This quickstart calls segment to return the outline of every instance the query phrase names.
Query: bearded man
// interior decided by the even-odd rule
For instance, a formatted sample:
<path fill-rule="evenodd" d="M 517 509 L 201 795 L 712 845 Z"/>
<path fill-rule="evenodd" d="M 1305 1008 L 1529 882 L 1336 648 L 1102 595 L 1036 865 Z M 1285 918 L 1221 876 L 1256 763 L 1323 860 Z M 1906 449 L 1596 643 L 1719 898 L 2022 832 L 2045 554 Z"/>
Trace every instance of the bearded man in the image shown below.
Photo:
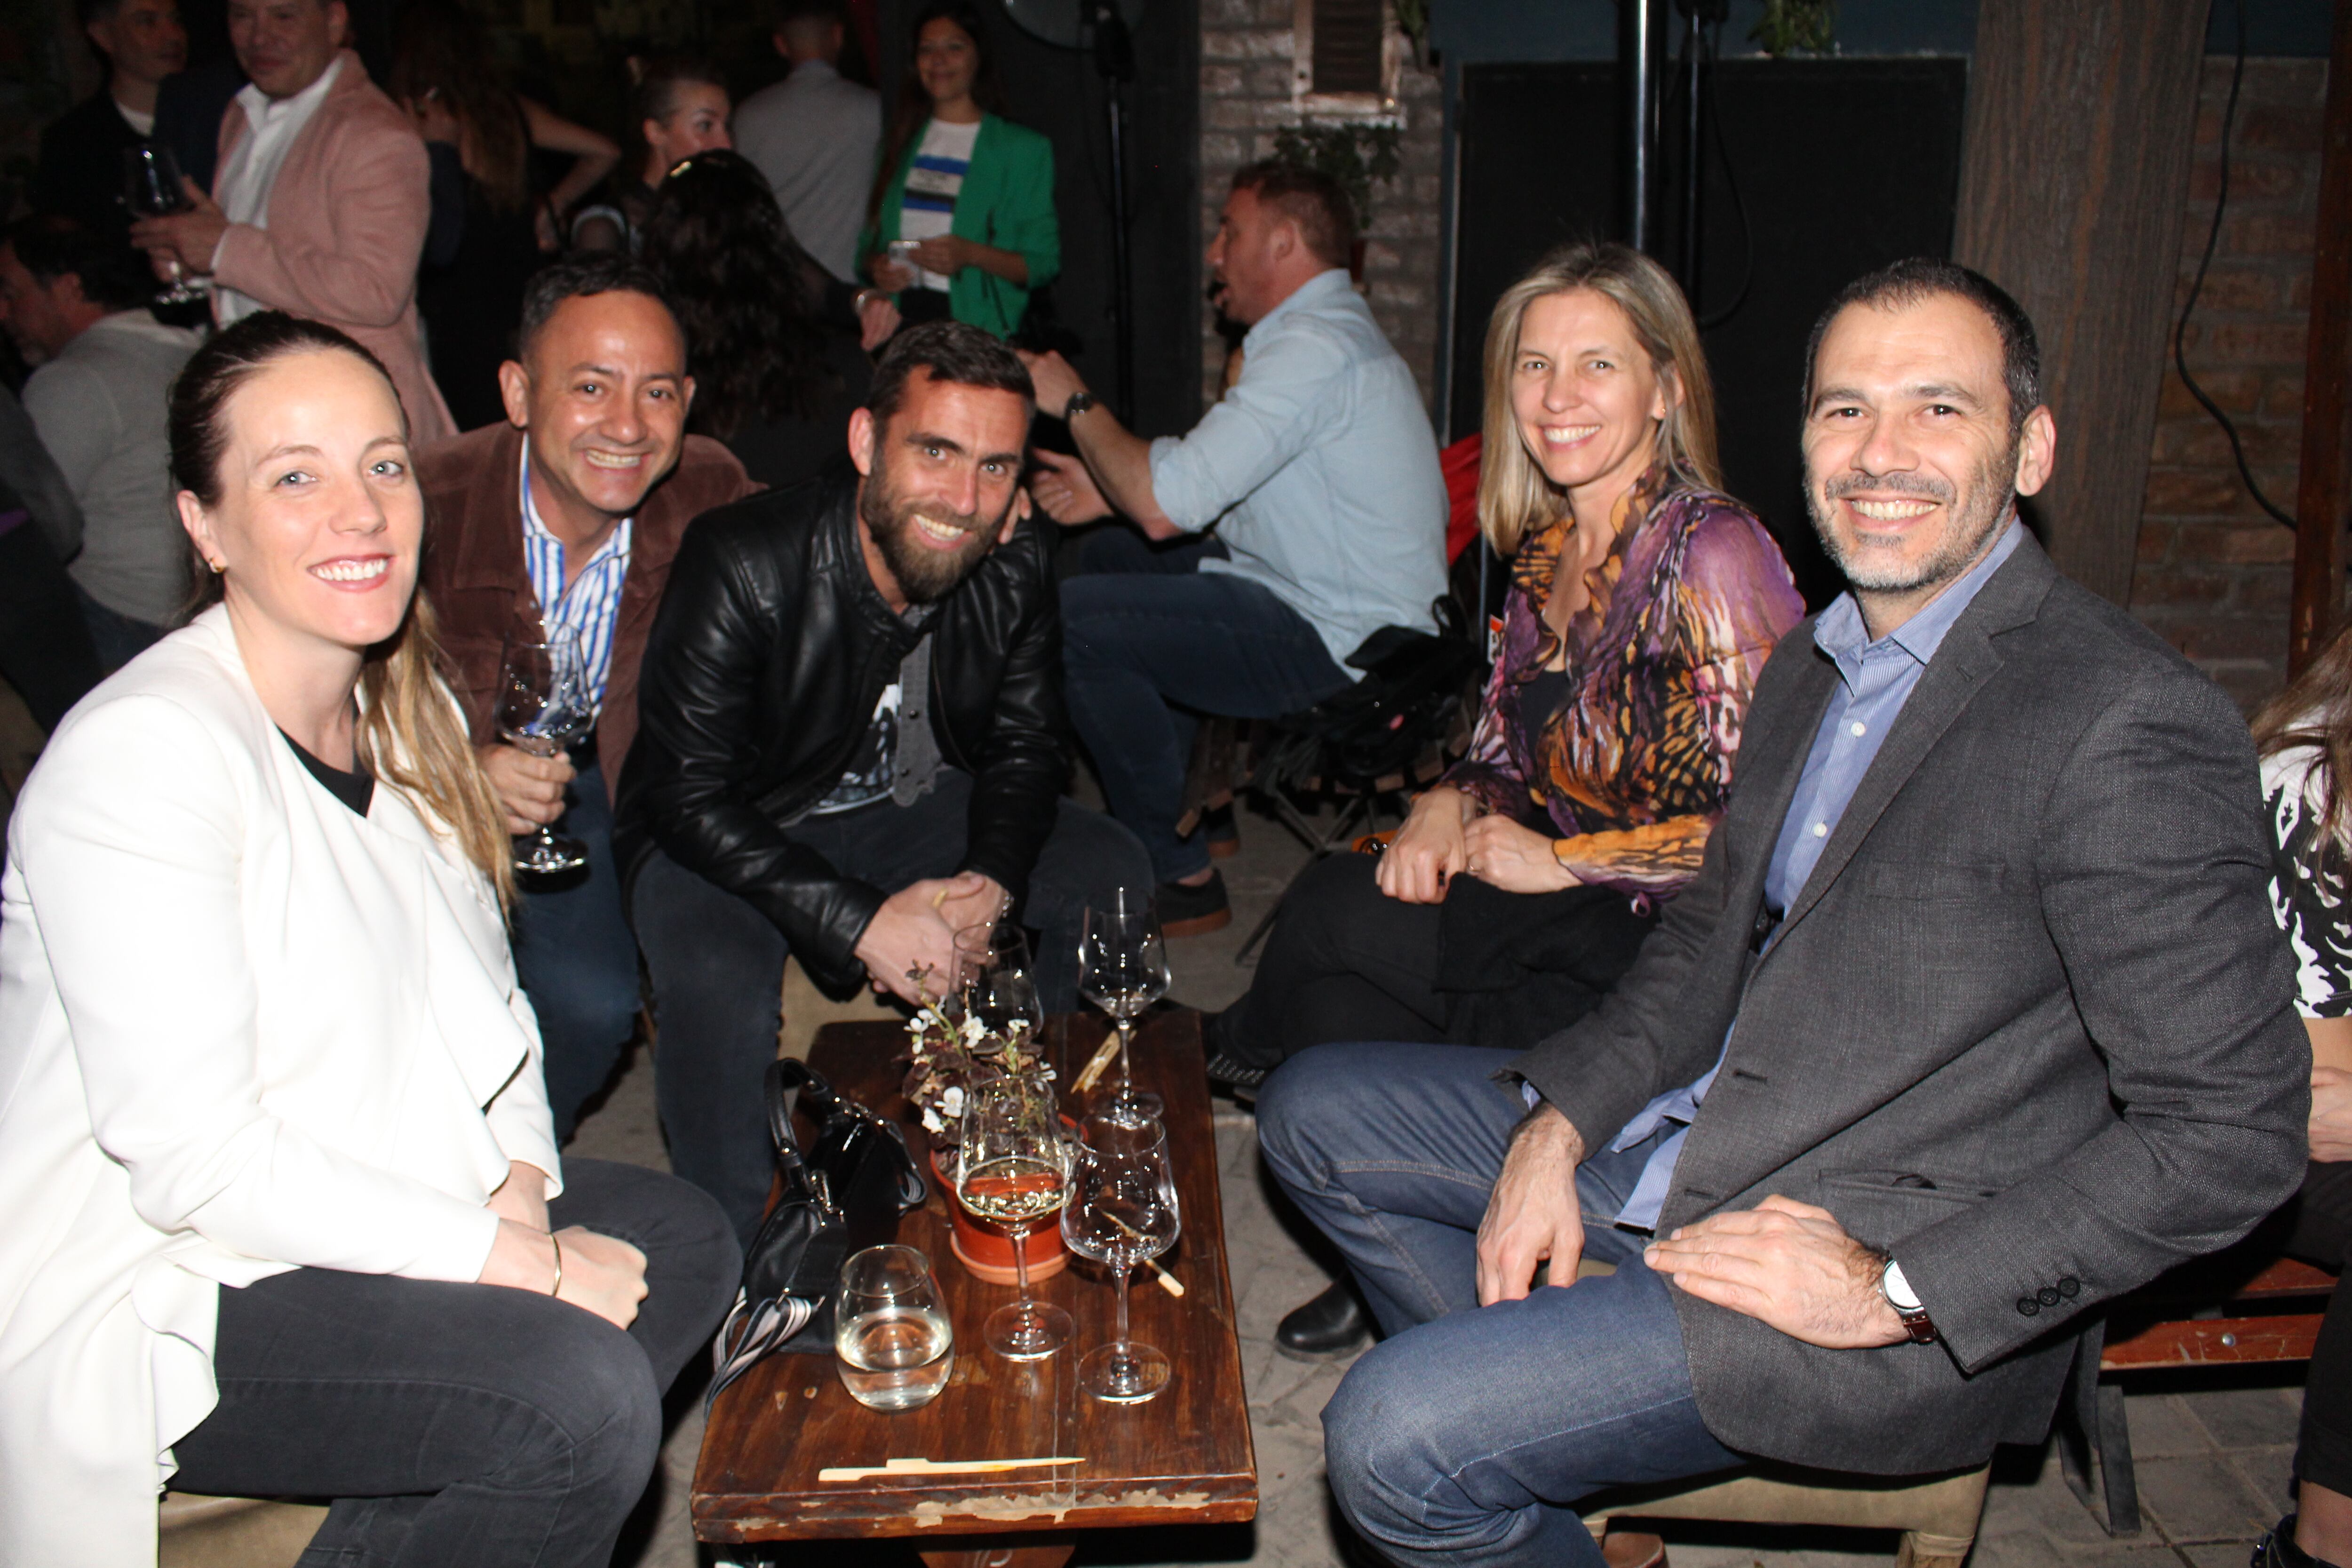
<path fill-rule="evenodd" d="M 862 982 L 910 1001 L 950 986 L 956 931 L 1010 913 L 1040 931 L 1035 977 L 1045 1009 L 1074 1006 L 1078 932 L 1086 905 L 1151 888 L 1148 856 L 1126 828 L 1061 798 L 1068 764 L 1050 537 L 1020 484 L 1034 392 L 1014 353 L 980 329 L 943 321 L 898 334 L 875 371 L 868 406 L 852 415 L 848 452 L 857 471 L 738 501 L 698 519 L 677 554 L 642 667 L 637 736 L 623 774 L 614 846 L 655 992 L 657 1099 L 676 1171 L 718 1198 L 747 1243 L 756 1229 L 773 1169 L 759 1084 L 776 1050 L 782 965 L 793 953 L 822 989 L 846 994 Z"/>
<path fill-rule="evenodd" d="M 2270 858 L 2252 743 L 2230 699 L 2125 613 L 2060 576 L 2016 516 L 2056 460 L 2032 325 L 2008 294 L 1963 267 L 1905 261 L 1850 286 L 1814 329 L 1802 432 L 1812 518 L 1850 590 L 1781 641 L 1759 679 L 1742 738 L 1740 778 L 1698 873 L 1600 1009 L 1526 1054 L 1408 1045 L 1321 1047 L 1293 1057 L 1263 1087 L 1260 1142 L 1277 1180 L 1341 1248 L 1388 1338 L 1354 1364 L 1324 1414 L 1330 1484 L 1357 1530 L 1398 1563 L 1601 1565 L 1577 1504 L 1594 1491 L 1734 1468 L 1754 1457 L 1875 1475 L 1919 1475 L 1981 1465 L 1997 1443 L 2042 1440 L 2089 1312 L 2175 1263 L 2233 1241 L 2292 1193 L 2303 1171 L 2310 1052 L 2292 1010 L 2294 961 L 2266 911 Z M 1615 1542 L 1608 1561 L 1655 1561 L 1655 1541 Z"/>

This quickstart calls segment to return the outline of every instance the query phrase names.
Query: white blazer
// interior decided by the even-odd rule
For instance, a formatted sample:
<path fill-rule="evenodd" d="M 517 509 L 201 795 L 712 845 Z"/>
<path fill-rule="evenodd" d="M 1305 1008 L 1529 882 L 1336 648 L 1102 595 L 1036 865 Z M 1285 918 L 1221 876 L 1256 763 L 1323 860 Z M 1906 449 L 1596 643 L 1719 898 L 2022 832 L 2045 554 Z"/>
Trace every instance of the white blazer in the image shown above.
<path fill-rule="evenodd" d="M 219 1290 L 303 1266 L 447 1280 L 477 1279 L 497 1232 L 486 1202 L 515 1159 L 560 1177 L 533 1021 L 488 882 L 394 790 L 380 784 L 364 821 L 317 784 L 276 729 L 246 675 L 226 613 L 217 607 L 163 640 L 91 693 L 61 723 L 16 802 L 0 896 L 0 1564 L 152 1565 L 156 1560 L 156 1494 L 175 1468 L 171 1450 L 216 1404 L 211 1365 Z"/>

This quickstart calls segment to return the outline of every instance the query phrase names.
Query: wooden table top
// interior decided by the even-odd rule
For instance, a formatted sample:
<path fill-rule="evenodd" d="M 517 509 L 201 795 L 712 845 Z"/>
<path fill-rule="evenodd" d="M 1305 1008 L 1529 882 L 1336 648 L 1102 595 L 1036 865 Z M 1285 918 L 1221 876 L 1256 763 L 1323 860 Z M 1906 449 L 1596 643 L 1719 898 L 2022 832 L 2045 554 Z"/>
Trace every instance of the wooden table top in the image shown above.
<path fill-rule="evenodd" d="M 949 1252 L 950 1196 L 937 1184 L 925 1205 L 901 1219 L 898 1237 L 929 1256 L 956 1332 L 956 1364 L 946 1390 L 921 1409 L 887 1415 L 857 1405 L 841 1384 L 832 1355 L 778 1355 L 753 1368 L 721 1395 L 710 1415 L 693 1484 L 691 1508 L 697 1538 L 713 1542 L 895 1536 L 920 1537 L 1248 1521 L 1257 1510 L 1256 1477 L 1223 1243 L 1215 1150 L 1196 1012 L 1159 1013 L 1139 1027 L 1133 1048 L 1136 1083 L 1162 1096 L 1183 1232 L 1160 1262 L 1187 1289 L 1178 1300 L 1139 1269 L 1131 1285 L 1132 1335 L 1170 1355 L 1171 1385 L 1152 1402 L 1124 1407 L 1092 1400 L 1076 1389 L 1077 1357 L 1114 1337 L 1116 1306 L 1110 1274 L 1082 1258 L 1034 1291 L 1070 1311 L 1076 1324 L 1071 1344 L 1041 1363 L 1013 1363 L 986 1349 L 981 1322 L 1016 1292 L 972 1278 Z M 898 1090 L 905 1030 L 895 1023 L 845 1023 L 820 1031 L 810 1059 L 843 1092 L 908 1124 L 910 1145 L 921 1152 L 925 1137 Z M 1036 1471 L 819 1483 L 820 1468 L 879 1466 L 893 1457 L 950 1460 L 1078 1455 L 1085 1464 Z M 1046 1043 L 1065 1089 L 1106 1033 L 1105 1021 L 1092 1013 L 1055 1018 Z M 1065 1110 L 1082 1114 L 1088 1098 L 1065 1096 Z M 1096 1093 L 1105 1099 L 1115 1086 L 1116 1066 Z"/>

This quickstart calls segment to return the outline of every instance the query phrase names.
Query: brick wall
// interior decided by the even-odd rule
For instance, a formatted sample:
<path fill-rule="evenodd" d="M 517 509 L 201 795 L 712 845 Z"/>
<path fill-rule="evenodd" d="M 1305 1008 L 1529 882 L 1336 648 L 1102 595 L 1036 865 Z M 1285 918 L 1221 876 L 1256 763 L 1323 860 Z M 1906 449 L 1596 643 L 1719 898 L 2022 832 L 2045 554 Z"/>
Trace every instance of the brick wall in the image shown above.
<path fill-rule="evenodd" d="M 1366 237 L 1365 283 L 1373 314 L 1419 380 L 1425 402 L 1433 399 L 1439 312 L 1436 291 L 1441 174 L 1442 84 L 1438 74 L 1406 61 L 1396 111 L 1402 129 L 1402 171 L 1396 180 L 1373 185 L 1373 208 Z M 1247 163 L 1272 154 L 1276 132 L 1299 121 L 1293 95 L 1294 0 L 1202 0 L 1201 159 L 1202 230 L 1203 244 L 1214 231 L 1233 172 Z M 1206 308 L 1202 318 L 1204 397 L 1214 398 L 1226 352 Z"/>
<path fill-rule="evenodd" d="M 2290 514 L 2294 509 L 2305 337 L 2326 73 L 2322 60 L 2249 60 L 2231 142 L 2230 200 L 2221 237 L 2186 341 L 2188 363 L 2200 384 L 2236 423 L 2263 493 Z M 2235 471 L 2225 435 L 2172 372 L 2169 350 L 2144 505 L 2130 609 L 2250 707 L 2284 682 L 2294 534 L 2258 508 Z M 2209 57 L 2202 75 L 2195 153 L 2174 318 L 2184 302 L 2211 224 L 2219 172 L 2219 136 L 2232 61 Z M 2070 437 L 2062 413 L 2060 461 Z"/>

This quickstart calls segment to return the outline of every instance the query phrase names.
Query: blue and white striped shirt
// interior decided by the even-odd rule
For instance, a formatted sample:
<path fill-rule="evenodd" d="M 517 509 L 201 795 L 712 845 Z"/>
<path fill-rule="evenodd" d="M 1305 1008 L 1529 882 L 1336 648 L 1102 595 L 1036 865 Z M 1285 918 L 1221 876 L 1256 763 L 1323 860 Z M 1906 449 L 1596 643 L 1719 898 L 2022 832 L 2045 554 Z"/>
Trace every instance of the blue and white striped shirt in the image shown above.
<path fill-rule="evenodd" d="M 526 441 L 520 481 L 526 566 L 546 624 L 569 628 L 579 641 L 595 705 L 600 711 L 610 669 L 617 616 L 630 560 L 634 519 L 624 520 L 565 589 L 565 545 L 544 525 L 532 497 L 528 445 Z"/>

